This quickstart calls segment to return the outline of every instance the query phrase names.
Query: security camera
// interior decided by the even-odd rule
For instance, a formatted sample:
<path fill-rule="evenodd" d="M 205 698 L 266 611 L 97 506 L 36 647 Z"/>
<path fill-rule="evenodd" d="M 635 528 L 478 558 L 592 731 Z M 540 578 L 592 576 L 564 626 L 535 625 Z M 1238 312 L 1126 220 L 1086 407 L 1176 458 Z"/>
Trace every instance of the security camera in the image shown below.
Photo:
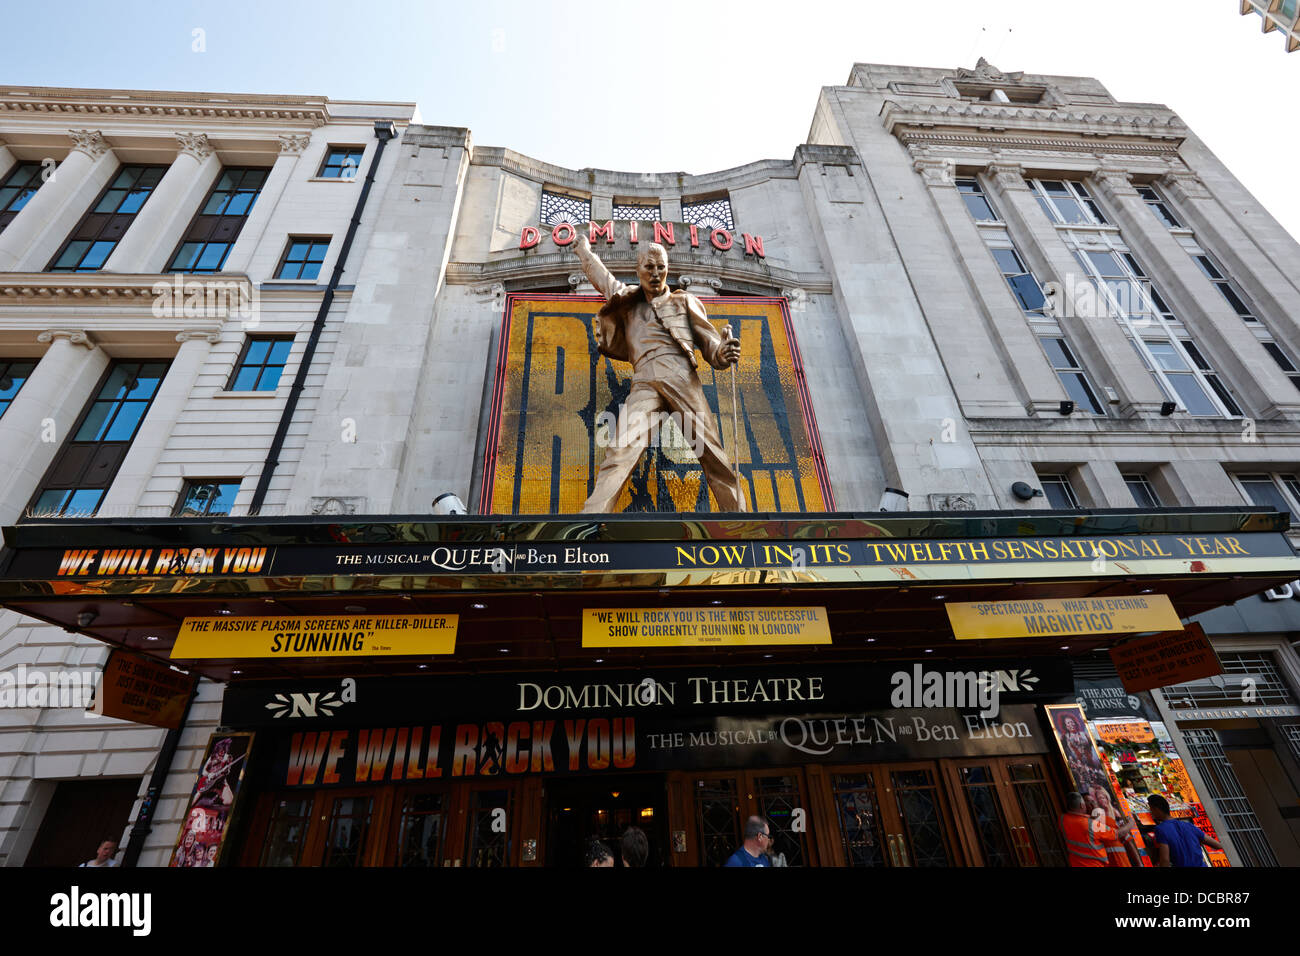
<path fill-rule="evenodd" d="M 467 509 L 459 497 L 452 493 L 447 492 L 440 495 L 432 501 L 432 510 L 434 515 L 462 515 L 467 514 Z"/>

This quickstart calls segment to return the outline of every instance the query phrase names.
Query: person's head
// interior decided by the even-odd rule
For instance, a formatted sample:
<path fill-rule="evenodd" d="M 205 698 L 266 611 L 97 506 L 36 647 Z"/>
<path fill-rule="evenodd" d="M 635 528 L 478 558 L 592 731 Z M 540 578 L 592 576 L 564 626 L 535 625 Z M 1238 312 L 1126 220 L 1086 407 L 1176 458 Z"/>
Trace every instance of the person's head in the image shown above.
<path fill-rule="evenodd" d="M 1067 794 L 1066 803 L 1068 812 L 1075 813 L 1081 813 L 1086 812 L 1085 807 L 1085 797 L 1080 793 L 1073 791 Z"/>
<path fill-rule="evenodd" d="M 215 864 L 219 848 L 217 844 L 212 844 L 207 847 L 206 854 L 206 861 L 210 864 Z"/>
<path fill-rule="evenodd" d="M 1092 791 L 1093 798 L 1097 806 L 1108 811 L 1114 809 L 1109 794 L 1106 789 L 1095 784 Z"/>
<path fill-rule="evenodd" d="M 640 828 L 633 826 L 627 829 L 623 835 L 621 843 L 621 854 L 624 865 L 630 867 L 644 867 L 648 858 L 649 849 L 647 836 Z"/>
<path fill-rule="evenodd" d="M 755 855 L 768 852 L 773 843 L 768 822 L 764 818 L 757 816 L 750 816 L 746 822 L 744 832 L 746 848 Z"/>
<path fill-rule="evenodd" d="M 1068 714 L 1063 716 L 1062 724 L 1066 732 L 1071 734 L 1079 732 L 1079 726 L 1077 720 L 1071 715 Z"/>
<path fill-rule="evenodd" d="M 113 840 L 104 840 L 99 846 L 96 853 L 96 861 L 102 864 L 108 861 L 115 855 L 118 850 L 118 843 Z"/>
<path fill-rule="evenodd" d="M 637 261 L 637 275 L 642 288 L 650 298 L 657 297 L 667 289 L 668 251 L 659 243 L 650 243 L 639 249 Z"/>
<path fill-rule="evenodd" d="M 1154 794 L 1148 798 L 1148 807 L 1155 822 L 1159 824 L 1170 817 L 1170 808 L 1166 799 L 1162 795 Z"/>
<path fill-rule="evenodd" d="M 599 868 L 612 867 L 616 864 L 613 855 L 609 848 L 601 841 L 597 839 L 592 839 L 587 846 L 584 865 L 589 868 L 595 867 Z"/>

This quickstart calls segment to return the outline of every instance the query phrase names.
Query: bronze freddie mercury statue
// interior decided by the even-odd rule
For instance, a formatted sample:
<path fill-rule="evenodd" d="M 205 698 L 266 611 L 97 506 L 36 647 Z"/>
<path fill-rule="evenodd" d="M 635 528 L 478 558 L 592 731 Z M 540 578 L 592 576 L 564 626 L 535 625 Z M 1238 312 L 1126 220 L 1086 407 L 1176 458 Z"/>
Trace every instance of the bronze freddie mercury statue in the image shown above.
<path fill-rule="evenodd" d="M 583 513 L 611 513 L 627 479 L 649 443 L 652 425 L 666 408 L 680 417 L 682 433 L 691 440 L 720 512 L 746 512 L 746 502 L 728 458 L 696 370 L 696 348 L 715 369 L 724 369 L 739 361 L 740 344 L 727 326 L 721 336 L 707 318 L 703 305 L 695 296 L 683 291 L 667 290 L 667 252 L 661 244 L 648 244 L 638 253 L 637 272 L 641 285 L 629 287 L 615 278 L 592 251 L 587 237 L 579 234 L 575 248 L 586 276 L 607 301 L 599 313 L 598 348 L 603 355 L 633 364 L 632 388 L 620 413 L 618 433 L 612 437 Z"/>

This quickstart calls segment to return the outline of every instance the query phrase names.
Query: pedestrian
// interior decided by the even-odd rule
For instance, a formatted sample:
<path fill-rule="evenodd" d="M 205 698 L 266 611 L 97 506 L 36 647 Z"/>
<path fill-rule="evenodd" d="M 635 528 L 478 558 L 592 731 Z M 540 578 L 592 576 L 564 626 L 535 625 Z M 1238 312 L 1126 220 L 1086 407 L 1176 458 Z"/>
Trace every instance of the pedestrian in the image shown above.
<path fill-rule="evenodd" d="M 744 832 L 744 842 L 725 863 L 725 867 L 772 867 L 772 862 L 767 852 L 773 844 L 768 822 L 759 816 L 750 816 L 746 822 Z"/>
<path fill-rule="evenodd" d="M 118 851 L 118 842 L 113 840 L 106 840 L 101 842 L 94 858 L 79 865 L 79 867 L 115 867 L 119 866 L 118 862 L 113 858 Z"/>
<path fill-rule="evenodd" d="M 1156 867 L 1207 867 L 1200 847 L 1205 846 L 1218 850 L 1222 849 L 1221 844 L 1207 835 L 1196 825 L 1186 820 L 1171 818 L 1168 801 L 1162 796 L 1157 794 L 1148 797 L 1148 807 L 1155 822 L 1154 839 L 1157 846 Z"/>
<path fill-rule="evenodd" d="M 612 868 L 615 864 L 613 854 L 603 841 L 594 838 L 589 841 L 585 854 L 584 866 L 588 868 Z"/>
<path fill-rule="evenodd" d="M 625 867 L 645 867 L 649 856 L 648 840 L 644 831 L 637 827 L 631 825 L 623 834 L 621 845 L 622 862 Z"/>
<path fill-rule="evenodd" d="M 1106 867 L 1108 859 L 1105 841 L 1118 840 L 1118 834 L 1106 824 L 1104 814 L 1100 814 L 1096 820 L 1089 814 L 1083 794 L 1076 792 L 1067 794 L 1067 812 L 1062 815 L 1060 822 L 1065 842 L 1070 866 L 1087 867 Z"/>

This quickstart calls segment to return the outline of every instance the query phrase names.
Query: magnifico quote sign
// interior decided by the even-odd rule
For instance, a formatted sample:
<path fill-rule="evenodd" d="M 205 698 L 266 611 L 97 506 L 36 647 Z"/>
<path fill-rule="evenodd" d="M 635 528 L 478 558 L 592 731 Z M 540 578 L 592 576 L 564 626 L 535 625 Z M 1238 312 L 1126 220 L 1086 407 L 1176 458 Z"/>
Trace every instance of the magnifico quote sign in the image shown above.
<path fill-rule="evenodd" d="M 321 616 L 239 618 L 235 617 L 193 617 L 184 619 L 171 654 L 174 660 L 336 656 L 343 657 L 382 656 L 406 656 L 454 653 L 459 615 L 435 614 L 431 615 Z"/>
<path fill-rule="evenodd" d="M 610 648 L 617 647 L 737 645 L 780 645 L 831 644 L 831 636 L 825 607 L 769 607 L 715 608 L 668 608 L 584 609 L 582 643 L 584 647 Z"/>
<path fill-rule="evenodd" d="M 1151 594 L 1122 597 L 950 603 L 946 607 L 955 638 L 962 640 L 1081 635 L 1176 630 L 1181 630 L 1182 623 L 1167 596 Z"/>

